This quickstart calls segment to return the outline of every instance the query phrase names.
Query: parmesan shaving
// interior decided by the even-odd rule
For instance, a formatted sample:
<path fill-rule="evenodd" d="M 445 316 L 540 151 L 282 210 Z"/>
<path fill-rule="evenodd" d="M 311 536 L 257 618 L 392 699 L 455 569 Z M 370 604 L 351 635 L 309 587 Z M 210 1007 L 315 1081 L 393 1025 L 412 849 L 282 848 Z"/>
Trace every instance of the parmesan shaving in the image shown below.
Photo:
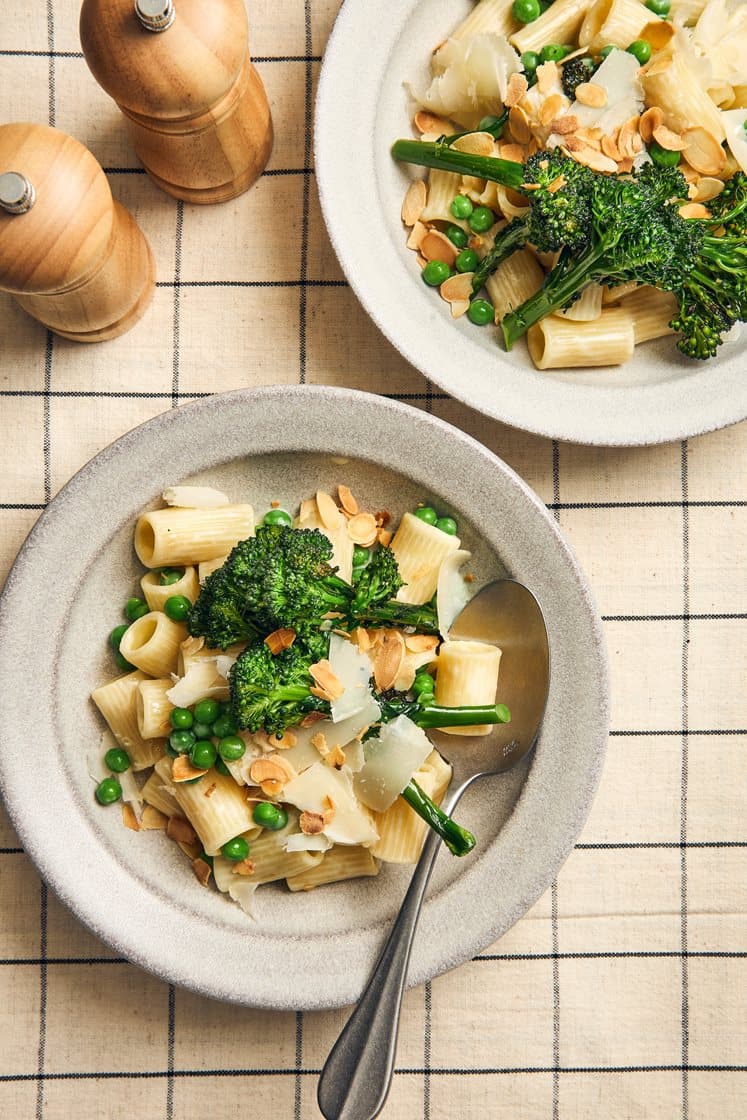
<path fill-rule="evenodd" d="M 369 846 L 375 842 L 378 835 L 368 812 L 356 799 L 353 789 L 353 777 L 347 765 L 339 770 L 330 767 L 320 760 L 297 777 L 286 786 L 283 793 L 283 800 L 306 812 L 324 815 L 331 800 L 335 807 L 334 818 L 325 825 L 324 834 L 334 843 Z"/>
<path fill-rule="evenodd" d="M 205 509 L 213 509 L 230 505 L 230 499 L 222 492 L 211 487 L 189 486 L 179 486 L 168 487 L 162 494 L 163 501 L 168 505 L 182 508 Z"/>
<path fill-rule="evenodd" d="M 212 698 L 226 701 L 229 697 L 228 681 L 218 670 L 216 661 L 210 659 L 197 661 L 188 668 L 187 672 L 166 694 L 168 700 L 176 707 L 188 708 L 204 698 Z"/>
<path fill-rule="evenodd" d="M 333 846 L 331 840 L 322 833 L 315 835 L 307 835 L 303 833 L 297 833 L 286 837 L 283 843 L 284 850 L 288 852 L 307 851 L 326 851 Z"/>
<path fill-rule="evenodd" d="M 362 769 L 355 777 L 354 785 L 357 796 L 368 807 L 379 812 L 385 811 L 396 799 L 431 752 L 433 748 L 425 732 L 403 714 L 380 728 L 378 738 L 369 740 L 364 747 L 366 761 Z"/>
<path fill-rule="evenodd" d="M 357 645 L 336 634 L 332 634 L 330 639 L 329 660 L 332 671 L 344 688 L 342 695 L 331 703 L 331 715 L 333 723 L 338 723 L 360 712 L 369 702 L 371 697 L 370 688 L 371 664 L 368 655 L 360 650 Z"/>
<path fill-rule="evenodd" d="M 503 35 L 487 33 L 461 39 L 448 39 L 436 52 L 432 61 L 434 76 L 428 89 L 421 93 L 414 92 L 415 99 L 426 108 L 467 125 L 474 125 L 484 114 L 501 114 L 511 75 L 522 71 L 520 57 Z"/>
<path fill-rule="evenodd" d="M 471 552 L 464 550 L 458 550 L 445 557 L 439 570 L 436 598 L 439 630 L 443 638 L 447 638 L 450 628 L 454 621 L 471 597 L 471 592 L 460 573 L 461 567 L 471 559 Z"/>

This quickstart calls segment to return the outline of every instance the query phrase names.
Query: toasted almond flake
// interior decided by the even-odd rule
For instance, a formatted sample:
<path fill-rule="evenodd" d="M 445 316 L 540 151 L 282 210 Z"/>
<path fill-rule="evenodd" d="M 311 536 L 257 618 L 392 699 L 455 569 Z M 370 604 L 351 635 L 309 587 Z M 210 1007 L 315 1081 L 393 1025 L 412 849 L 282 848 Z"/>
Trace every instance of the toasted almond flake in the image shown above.
<path fill-rule="evenodd" d="M 358 503 L 349 487 L 343 484 L 338 484 L 338 497 L 341 505 L 344 510 L 352 515 L 358 514 L 359 508 Z"/>
<path fill-rule="evenodd" d="M 537 67 L 536 73 L 538 90 L 542 93 L 546 93 L 559 81 L 560 77 L 559 69 L 554 62 L 549 61 Z"/>
<path fill-rule="evenodd" d="M 571 133 L 563 138 L 563 148 L 566 153 L 570 155 L 582 150 L 587 146 L 584 143 Z"/>
<path fill-rule="evenodd" d="M 691 196 L 694 201 L 701 202 L 706 202 L 716 197 L 723 191 L 725 184 L 723 180 L 711 177 L 704 176 L 696 183 L 691 185 L 695 187 L 695 193 Z"/>
<path fill-rule="evenodd" d="M 172 780 L 177 783 L 191 780 L 202 776 L 208 771 L 195 768 L 192 764 L 188 755 L 180 755 L 173 760 L 172 769 Z"/>
<path fill-rule="evenodd" d="M 244 860 L 234 863 L 231 869 L 233 874 L 240 876 L 246 877 L 250 876 L 254 873 L 256 866 L 254 862 L 249 858 L 244 859 Z"/>
<path fill-rule="evenodd" d="M 726 165 L 727 159 L 726 154 L 716 138 L 706 129 L 700 126 L 686 130 L 683 134 L 683 139 L 685 143 L 684 154 L 689 164 L 697 171 L 704 175 L 712 176 L 721 172 Z"/>
<path fill-rule="evenodd" d="M 374 515 L 369 513 L 360 513 L 353 517 L 347 524 L 347 529 L 348 535 L 353 542 L 362 546 L 369 547 L 375 541 L 378 528 Z"/>
<path fill-rule="evenodd" d="M 420 251 L 427 261 L 435 260 L 444 262 L 453 267 L 457 252 L 456 247 L 444 234 L 437 230 L 431 228 L 421 242 Z"/>
<path fill-rule="evenodd" d="M 319 753 L 323 757 L 325 757 L 329 750 L 326 742 L 326 738 L 322 732 L 317 732 L 310 739 L 311 744 Z"/>
<path fill-rule="evenodd" d="M 329 660 L 325 658 L 313 664 L 309 668 L 309 672 L 317 685 L 322 688 L 334 699 L 339 699 L 345 691 L 344 686 L 340 680 L 332 670 Z"/>
<path fill-rule="evenodd" d="M 314 498 L 309 498 L 301 501 L 299 511 L 299 520 L 301 523 L 311 519 L 315 520 L 318 513 L 317 504 Z"/>
<path fill-rule="evenodd" d="M 452 300 L 449 303 L 450 312 L 452 319 L 457 319 L 463 316 L 469 309 L 471 300 L 467 299 Z"/>
<path fill-rule="evenodd" d="M 192 861 L 192 868 L 195 875 L 198 880 L 203 886 L 207 886 L 212 873 L 212 870 L 209 864 L 200 857 Z"/>
<path fill-rule="evenodd" d="M 443 282 L 440 287 L 440 293 L 442 297 L 449 302 L 460 300 L 469 299 L 472 293 L 472 288 L 473 272 L 454 275 Z"/>
<path fill-rule="evenodd" d="M 616 162 L 623 158 L 614 138 L 606 135 L 601 138 L 601 149 L 604 154 Z"/>
<path fill-rule="evenodd" d="M 265 783 L 276 782 L 283 786 L 296 777 L 297 773 L 293 766 L 280 755 L 274 755 L 256 759 L 250 765 L 249 775 L 253 783 L 264 787 Z"/>
<path fill-rule="evenodd" d="M 563 117 L 553 119 L 549 124 L 550 132 L 560 135 L 567 135 L 575 132 L 579 127 L 579 122 L 576 116 L 570 114 Z"/>
<path fill-rule="evenodd" d="M 408 227 L 413 227 L 418 220 L 426 204 L 427 194 L 426 183 L 422 180 L 415 180 L 409 186 L 403 201 L 401 215 L 403 223 Z"/>
<path fill-rule="evenodd" d="M 301 831 L 306 835 L 318 835 L 324 831 L 325 823 L 323 814 L 309 811 L 305 811 L 300 814 L 299 824 Z"/>
<path fill-rule="evenodd" d="M 597 147 L 600 148 L 600 143 L 603 135 L 604 135 L 601 129 L 595 126 L 588 127 L 581 127 L 577 129 L 576 134 L 579 138 L 588 143 L 597 142 Z"/>
<path fill-rule="evenodd" d="M 289 749 L 297 745 L 297 737 L 294 733 L 287 729 L 278 737 L 277 735 L 273 736 L 272 743 L 279 750 L 284 750 Z"/>
<path fill-rule="evenodd" d="M 539 109 L 538 115 L 538 119 L 541 125 L 547 125 L 559 115 L 563 108 L 565 103 L 564 98 L 558 92 L 552 94 L 544 100 Z"/>
<path fill-rule="evenodd" d="M 660 146 L 666 150 L 673 151 L 683 151 L 687 147 L 687 143 L 682 136 L 661 124 L 656 127 L 653 131 L 653 138 Z"/>
<path fill-rule="evenodd" d="M 483 156 L 494 156 L 495 140 L 491 133 L 483 132 L 473 132 L 461 137 L 452 144 L 452 149 L 458 151 L 468 154 Z"/>
<path fill-rule="evenodd" d="M 315 685 L 309 688 L 310 694 L 320 699 L 331 703 L 333 699 L 326 690 Z"/>
<path fill-rule="evenodd" d="M 508 80 L 506 94 L 504 101 L 504 105 L 510 108 L 516 106 L 528 89 L 528 82 L 524 74 L 515 71 Z"/>
<path fill-rule="evenodd" d="M 711 217 L 710 211 L 701 203 L 697 202 L 689 202 L 679 207 L 678 211 L 681 217 L 688 219 L 705 219 Z"/>
<path fill-rule="evenodd" d="M 658 106 L 651 106 L 644 111 L 640 118 L 639 129 L 642 139 L 646 144 L 650 144 L 654 137 L 654 130 L 663 124 L 665 117 L 663 110 Z"/>
<path fill-rule="evenodd" d="M 121 810 L 123 826 L 133 831 L 140 831 L 140 824 L 133 808 L 129 801 L 122 804 Z"/>
<path fill-rule="evenodd" d="M 186 844 L 191 844 L 195 842 L 197 838 L 197 834 L 191 824 L 185 818 L 178 816 L 174 816 L 169 819 L 166 829 L 166 834 L 171 839 Z"/>
<path fill-rule="evenodd" d="M 357 645 L 360 650 L 364 652 L 370 648 L 371 644 L 369 636 L 364 627 L 358 627 L 351 632 L 351 638 Z"/>
<path fill-rule="evenodd" d="M 277 655 L 283 650 L 291 647 L 296 638 L 296 634 L 295 630 L 288 628 L 281 628 L 274 631 L 263 640 L 273 655 Z"/>
<path fill-rule="evenodd" d="M 338 528 L 340 524 L 340 513 L 336 504 L 330 495 L 322 491 L 317 491 L 316 496 L 316 501 L 320 517 L 325 527 L 330 530 L 334 530 Z"/>
<path fill-rule="evenodd" d="M 633 158 L 636 152 L 634 138 L 637 134 L 640 117 L 634 117 L 627 120 L 620 128 L 617 138 L 617 144 L 622 158 Z"/>
<path fill-rule="evenodd" d="M 275 798 L 280 796 L 286 783 L 279 780 L 269 779 L 259 784 L 264 797 Z"/>
<path fill-rule="evenodd" d="M 304 716 L 304 717 L 300 724 L 301 727 L 307 727 L 311 726 L 315 723 L 327 718 L 323 712 L 313 711 Z"/>
<path fill-rule="evenodd" d="M 217 784 L 213 781 L 204 792 L 204 796 L 209 799 L 214 793 L 217 788 Z"/>
<path fill-rule="evenodd" d="M 633 166 L 633 161 L 632 157 L 626 157 L 619 160 L 617 166 L 618 173 L 623 174 L 631 173 Z"/>
<path fill-rule="evenodd" d="M 506 143 L 501 145 L 500 150 L 500 154 L 501 158 L 515 162 L 524 163 L 527 157 L 527 150 L 523 145 L 514 143 Z"/>
<path fill-rule="evenodd" d="M 407 634 L 404 638 L 406 649 L 413 652 L 423 652 L 427 650 L 435 649 L 439 642 L 439 638 L 435 635 L 413 634 Z"/>
<path fill-rule="evenodd" d="M 142 830 L 165 830 L 169 819 L 168 817 L 153 806 L 146 804 L 143 809 L 140 824 Z"/>
<path fill-rule="evenodd" d="M 388 525 L 392 516 L 389 510 L 383 510 L 378 510 L 375 515 L 375 519 L 377 526 L 384 526 Z"/>
<path fill-rule="evenodd" d="M 382 528 L 378 529 L 377 537 L 378 543 L 383 547 L 388 547 L 391 542 L 393 535 L 392 531 Z M 465 301 L 469 304 L 469 300 Z"/>
<path fill-rule="evenodd" d="M 414 117 L 414 123 L 417 130 L 422 133 L 432 132 L 441 135 L 452 135 L 455 130 L 452 124 L 446 120 L 431 113 L 426 110 L 419 110 Z"/>
<path fill-rule="evenodd" d="M 573 152 L 573 157 L 580 163 L 596 171 L 614 173 L 618 172 L 618 165 L 608 157 L 592 148 L 584 144 L 580 150 Z"/>
<path fill-rule="evenodd" d="M 191 862 L 200 857 L 202 850 L 202 844 L 198 841 L 190 843 L 186 843 L 183 841 L 177 841 L 178 845 L 184 854 L 188 857 Z"/>
<path fill-rule="evenodd" d="M 332 748 L 327 750 L 323 757 L 326 764 L 336 769 L 340 769 L 345 765 L 346 759 L 346 755 L 338 743 Z"/>
<path fill-rule="evenodd" d="M 576 88 L 575 97 L 580 104 L 596 108 L 601 108 L 607 105 L 608 101 L 608 96 L 606 88 L 592 81 L 588 82 L 582 83 Z"/>
<path fill-rule="evenodd" d="M 428 232 L 428 227 L 420 221 L 416 221 L 412 228 L 410 235 L 406 243 L 407 247 L 412 250 L 419 250 L 423 240 Z"/>
<path fill-rule="evenodd" d="M 280 508 L 281 504 L 279 500 L 274 500 L 270 502 L 271 508 L 275 509 Z"/>
<path fill-rule="evenodd" d="M 393 687 L 399 673 L 405 654 L 405 645 L 403 636 L 398 630 L 387 630 L 384 637 L 383 641 L 377 651 L 374 663 L 374 678 L 378 691 L 384 691 Z"/>
<path fill-rule="evenodd" d="M 532 136 L 526 113 L 518 105 L 514 105 L 509 111 L 509 124 L 512 136 L 515 141 L 521 144 L 527 144 Z"/>
<path fill-rule="evenodd" d="M 671 22 L 660 19 L 656 19 L 651 21 L 645 25 L 639 34 L 637 38 L 644 39 L 650 43 L 653 51 L 658 51 L 666 47 L 672 38 L 675 32 L 674 26 Z"/>

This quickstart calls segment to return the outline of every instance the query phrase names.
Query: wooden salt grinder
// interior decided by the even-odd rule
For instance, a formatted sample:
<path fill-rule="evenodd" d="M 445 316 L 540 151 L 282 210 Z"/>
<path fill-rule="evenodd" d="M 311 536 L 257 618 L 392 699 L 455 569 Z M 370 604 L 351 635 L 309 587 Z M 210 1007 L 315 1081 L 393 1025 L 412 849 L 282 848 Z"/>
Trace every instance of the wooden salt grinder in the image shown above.
<path fill-rule="evenodd" d="M 25 310 L 56 333 L 76 341 L 95 342 L 113 338 L 130 329 L 146 310 L 155 287 L 155 269 L 149 245 L 131 214 L 112 197 L 107 178 L 93 155 L 77 140 L 51 127 L 26 123 L 0 125 L 0 289 L 10 292 Z"/>
<path fill-rule="evenodd" d="M 243 0 L 84 0 L 79 21 L 83 53 L 95 78 L 122 110 L 134 149 L 154 182 L 170 195 L 194 203 L 219 203 L 243 193 L 259 177 L 270 155 L 273 137 L 271 117 L 265 90 L 248 54 L 248 24 Z"/>

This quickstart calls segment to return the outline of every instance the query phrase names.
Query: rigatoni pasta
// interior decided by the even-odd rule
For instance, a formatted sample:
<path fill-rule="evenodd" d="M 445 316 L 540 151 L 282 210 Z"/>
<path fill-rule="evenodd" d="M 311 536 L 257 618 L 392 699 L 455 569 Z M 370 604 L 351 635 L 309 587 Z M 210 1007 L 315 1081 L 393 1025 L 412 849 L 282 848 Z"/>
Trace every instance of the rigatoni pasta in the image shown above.
<path fill-rule="evenodd" d="M 213 509 L 199 509 L 171 507 L 146 513 L 139 518 L 135 533 L 135 550 L 142 563 L 149 568 L 158 568 L 168 565 L 192 565 L 226 555 L 237 542 L 251 536 L 254 530 L 254 516 L 252 506 L 244 505 L 224 506 Z"/>

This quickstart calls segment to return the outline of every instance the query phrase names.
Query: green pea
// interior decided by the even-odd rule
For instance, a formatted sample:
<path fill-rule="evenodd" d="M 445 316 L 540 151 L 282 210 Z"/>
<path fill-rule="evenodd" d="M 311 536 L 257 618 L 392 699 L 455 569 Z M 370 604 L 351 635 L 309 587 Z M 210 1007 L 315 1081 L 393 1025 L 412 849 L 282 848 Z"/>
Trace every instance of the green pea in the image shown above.
<path fill-rule="evenodd" d="M 434 692 L 434 681 L 431 675 L 426 672 L 417 672 L 411 689 L 418 697 L 424 694 L 428 694 Z"/>
<path fill-rule="evenodd" d="M 492 210 L 485 206 L 481 206 L 474 209 L 468 221 L 470 227 L 473 231 L 478 233 L 485 232 L 491 228 L 495 221 L 495 216 Z"/>
<path fill-rule="evenodd" d="M 169 586 L 177 582 L 183 578 L 184 573 L 184 569 L 170 568 L 163 568 L 159 573 L 159 583 L 163 586 Z"/>
<path fill-rule="evenodd" d="M 109 640 L 110 644 L 115 651 L 118 651 L 122 638 L 129 627 L 128 624 L 121 624 L 112 630 L 109 636 Z"/>
<path fill-rule="evenodd" d="M 105 805 L 111 804 L 119 800 L 122 794 L 122 789 L 120 783 L 114 778 L 107 778 L 100 782 L 95 791 L 95 795 L 100 804 Z"/>
<path fill-rule="evenodd" d="M 217 750 L 213 743 L 209 740 L 198 740 L 192 747 L 190 753 L 190 758 L 193 765 L 198 769 L 207 770 L 213 766 L 217 757 Z"/>
<path fill-rule="evenodd" d="M 468 236 L 466 232 L 458 226 L 450 225 L 445 231 L 446 236 L 456 247 L 461 249 L 467 246 Z"/>
<path fill-rule="evenodd" d="M 171 619 L 178 622 L 183 621 L 189 613 L 192 607 L 191 601 L 185 596 L 179 595 L 167 598 L 164 605 L 164 613 Z"/>
<path fill-rule="evenodd" d="M 450 211 L 454 217 L 462 219 L 468 219 L 473 212 L 474 206 L 471 200 L 466 195 L 457 195 L 452 201 L 450 205 Z"/>
<path fill-rule="evenodd" d="M 436 523 L 437 517 L 437 513 L 432 507 L 426 506 L 420 506 L 414 510 L 414 516 L 428 524 L 433 525 Z"/>
<path fill-rule="evenodd" d="M 680 163 L 681 157 L 680 151 L 664 149 L 658 142 L 652 140 L 648 148 L 649 153 L 653 162 L 662 167 L 675 167 Z"/>
<path fill-rule="evenodd" d="M 474 299 L 470 304 L 467 314 L 469 319 L 475 324 L 480 326 L 485 325 L 494 321 L 494 307 L 489 301 L 482 299 Z"/>
<path fill-rule="evenodd" d="M 268 511 L 263 518 L 263 525 L 292 527 L 292 516 L 286 511 L 279 508 L 275 508 Z"/>
<path fill-rule="evenodd" d="M 241 836 L 237 836 L 225 843 L 220 849 L 225 859 L 235 862 L 239 862 L 246 859 L 249 854 L 249 843 Z"/>
<path fill-rule="evenodd" d="M 123 748 L 111 748 L 106 752 L 104 760 L 107 767 L 112 771 L 119 773 L 124 772 L 129 769 L 131 762 L 129 755 Z"/>
<path fill-rule="evenodd" d="M 230 735 L 221 739 L 218 744 L 217 750 L 221 757 L 227 761 L 235 761 L 239 759 L 244 755 L 246 748 L 244 741 L 238 735 Z"/>
<path fill-rule="evenodd" d="M 221 713 L 212 726 L 213 734 L 220 739 L 236 734 L 237 730 L 236 724 L 232 716 L 228 713 Z"/>
<path fill-rule="evenodd" d="M 534 73 L 541 62 L 540 56 L 537 52 L 531 51 L 526 51 L 521 56 L 521 62 L 525 73 Z"/>
<path fill-rule="evenodd" d="M 219 756 L 215 763 L 215 770 L 224 776 L 231 776 L 231 774 L 227 767 L 223 761 Z"/>
<path fill-rule="evenodd" d="M 457 256 L 455 262 L 455 267 L 458 273 L 464 273 L 471 272 L 476 269 L 478 262 L 478 258 L 476 252 L 469 248 L 464 248 Z"/>
<path fill-rule="evenodd" d="M 127 600 L 124 609 L 125 616 L 131 623 L 147 614 L 150 609 L 145 601 L 136 597 L 132 597 Z"/>
<path fill-rule="evenodd" d="M 615 45 L 609 44 L 604 47 L 600 52 L 600 54 L 603 59 L 607 58 L 612 51 L 618 49 Z"/>
<path fill-rule="evenodd" d="M 514 0 L 512 7 L 512 14 L 517 21 L 524 24 L 532 22 L 540 16 L 541 12 L 541 8 L 539 0 Z"/>
<path fill-rule="evenodd" d="M 181 752 L 174 750 L 167 739 L 164 744 L 164 748 L 165 752 L 168 757 L 174 758 L 178 757 Z"/>
<path fill-rule="evenodd" d="M 667 17 L 671 8 L 671 0 L 646 0 L 645 6 L 653 13 L 663 18 Z"/>
<path fill-rule="evenodd" d="M 371 556 L 370 550 L 360 545 L 356 545 L 354 546 L 352 563 L 354 568 L 363 568 L 369 563 Z"/>
<path fill-rule="evenodd" d="M 193 713 L 188 708 L 174 708 L 171 712 L 169 717 L 172 727 L 176 730 L 187 730 L 193 727 L 194 719 Z"/>
<path fill-rule="evenodd" d="M 453 536 L 457 535 L 457 523 L 453 518 L 446 516 L 438 519 L 436 523 L 436 527 L 448 535 Z"/>
<path fill-rule="evenodd" d="M 651 45 L 646 39 L 637 39 L 628 46 L 627 52 L 633 55 L 642 66 L 650 60 L 652 50 Z"/>
<path fill-rule="evenodd" d="M 212 724 L 216 719 L 220 713 L 220 707 L 219 702 L 211 698 L 204 698 L 196 703 L 194 707 L 194 717 L 197 722 L 208 725 Z"/>
<path fill-rule="evenodd" d="M 197 740 L 211 739 L 213 733 L 212 728 L 210 725 L 195 721 L 193 724 L 191 729 Z"/>
<path fill-rule="evenodd" d="M 193 731 L 187 730 L 183 730 L 179 729 L 172 732 L 168 740 L 169 744 L 173 750 L 180 754 L 188 753 L 194 745 L 196 741 Z"/>
<path fill-rule="evenodd" d="M 550 61 L 558 62 L 564 58 L 570 52 L 572 48 L 569 46 L 558 44 L 548 44 L 541 49 L 540 54 L 540 59 L 542 63 Z"/>
<path fill-rule="evenodd" d="M 423 279 L 426 284 L 433 287 L 437 287 L 451 276 L 451 270 L 448 264 L 442 261 L 432 260 L 427 263 L 423 269 L 422 274 Z"/>
<path fill-rule="evenodd" d="M 288 819 L 287 812 L 281 807 L 269 802 L 260 802 L 254 806 L 252 814 L 254 822 L 266 829 L 274 831 L 282 829 L 286 826 Z"/>
<path fill-rule="evenodd" d="M 115 654 L 115 662 L 120 669 L 125 672 L 130 672 L 134 670 L 135 666 L 129 662 L 118 649 Z"/>

